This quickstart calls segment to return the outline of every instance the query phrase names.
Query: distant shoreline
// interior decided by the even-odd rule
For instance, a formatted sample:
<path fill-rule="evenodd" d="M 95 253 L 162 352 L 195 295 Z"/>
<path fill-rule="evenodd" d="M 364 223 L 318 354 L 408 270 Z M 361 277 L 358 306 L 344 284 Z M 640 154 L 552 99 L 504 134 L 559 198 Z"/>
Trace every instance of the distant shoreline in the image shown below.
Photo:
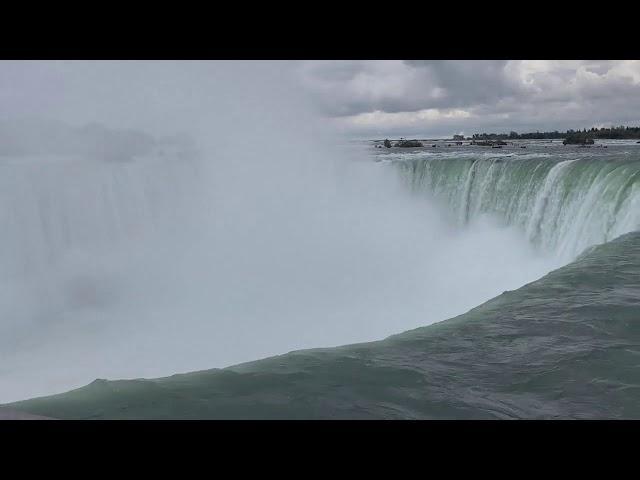
<path fill-rule="evenodd" d="M 575 138 L 599 140 L 640 140 L 640 127 L 620 126 L 615 127 L 594 128 L 578 130 L 569 129 L 563 132 L 557 130 L 553 131 L 519 133 L 515 131 L 511 131 L 508 133 L 475 133 L 470 136 L 465 136 L 461 134 L 455 134 L 448 138 L 430 139 L 422 139 L 402 137 L 398 140 L 389 139 L 390 141 L 413 140 L 429 142 L 430 141 L 476 141 L 499 140 L 564 140 L 570 138 Z"/>
<path fill-rule="evenodd" d="M 396 139 L 392 138 L 388 138 L 389 141 L 394 142 L 398 142 L 402 140 L 414 140 L 422 142 L 464 142 L 466 143 L 474 141 L 484 141 L 484 138 L 466 138 L 463 140 L 456 140 L 449 138 L 428 139 L 420 138 L 406 138 L 402 137 L 402 139 L 398 138 Z M 508 138 L 488 138 L 487 140 L 526 141 L 546 140 L 550 143 L 561 143 L 564 138 L 519 138 L 513 139 L 506 137 Z M 635 141 L 640 140 L 640 137 L 636 138 L 606 138 L 596 138 L 593 140 L 620 140 Z M 386 139 L 379 139 L 366 139 L 366 141 L 376 143 L 382 143 Z"/>

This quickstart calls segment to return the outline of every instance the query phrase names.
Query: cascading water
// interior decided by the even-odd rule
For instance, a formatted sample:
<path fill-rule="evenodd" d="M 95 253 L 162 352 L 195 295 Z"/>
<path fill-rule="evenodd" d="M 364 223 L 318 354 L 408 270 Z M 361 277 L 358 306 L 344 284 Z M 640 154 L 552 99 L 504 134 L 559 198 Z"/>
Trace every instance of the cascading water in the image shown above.
<path fill-rule="evenodd" d="M 415 200 L 387 169 L 365 157 L 354 158 L 339 149 L 329 149 L 273 131 L 268 143 L 261 137 L 247 138 L 239 149 L 234 142 L 202 149 L 192 157 L 152 154 L 121 161 L 69 156 L 3 157 L 2 218 L 5 223 L 0 334 L 0 398 L 5 401 L 54 392 L 82 385 L 97 377 L 118 378 L 152 376 L 227 365 L 296 349 L 378 339 L 405 329 L 432 323 L 462 312 L 509 288 L 534 280 L 556 265 L 538 256 L 512 231 L 479 225 L 460 234 L 441 221 L 435 210 Z M 505 261 L 497 266 L 493 259 L 498 256 Z"/>
<path fill-rule="evenodd" d="M 118 163 L 103 162 L 85 158 L 58 158 L 36 157 L 32 158 L 4 159 L 0 164 L 0 221 L 3 226 L 3 248 L 0 252 L 0 265 L 5 276 L 26 274 L 50 265 L 69 252 L 86 247 L 107 247 L 115 243 L 128 240 L 145 233 L 155 225 L 154 221 L 169 210 L 175 210 L 184 196 L 180 189 L 185 189 L 185 175 L 190 172 L 174 159 L 167 161 L 158 158 L 138 159 L 134 162 Z"/>
<path fill-rule="evenodd" d="M 188 226 L 184 221 L 175 223 L 189 211 L 188 203 L 198 187 L 197 164 L 175 156 L 168 159 L 156 156 L 113 162 L 84 157 L 31 155 L 27 156 L 5 156 L 0 163 L 0 224 L 3 230 L 0 253 L 2 321 L 0 325 L 0 351 L 7 359 L 36 338 L 43 339 L 60 332 L 60 325 L 73 325 L 72 317 L 84 317 L 86 321 L 74 325 L 78 332 L 90 324 L 89 320 L 101 308 L 115 302 L 122 291 L 113 273 L 136 258 L 138 252 L 150 246 L 152 237 L 170 238 L 173 229 Z"/>
<path fill-rule="evenodd" d="M 6 144 L 0 159 L 0 197 L 2 289 L 0 295 L 0 402 L 61 391 L 102 378 L 148 377 L 222 366 L 298 349 L 374 340 L 411 328 L 431 324 L 463 312 L 504 291 L 533 281 L 560 264 L 534 251 L 517 229 L 535 217 L 531 232 L 540 232 L 538 243 L 548 240 L 547 211 L 564 209 L 554 203 L 563 182 L 571 182 L 564 168 L 545 189 L 548 199 L 536 206 L 535 197 L 557 160 L 543 157 L 507 168 L 505 163 L 470 157 L 435 165 L 405 163 L 414 177 L 449 202 L 468 228 L 453 230 L 431 203 L 417 202 L 386 167 L 362 158 L 354 159 L 335 146 L 335 136 L 321 128 L 287 81 L 287 72 L 278 64 L 135 64 L 137 75 L 121 77 L 126 88 L 103 101 L 98 93 L 85 98 L 115 106 L 118 121 L 126 121 L 125 106 L 146 132 L 145 123 L 164 129 L 153 138 L 183 130 L 193 135 L 199 148 L 193 157 L 149 151 L 149 135 L 113 135 L 100 128 L 83 128 L 33 149 L 34 139 L 48 136 L 49 126 L 29 136 L 25 124 L 8 136 L 24 135 L 29 141 Z M 636 198 L 637 185 L 627 183 L 615 192 L 619 205 L 612 231 L 637 221 L 629 199 Z M 483 212 L 504 213 L 513 229 L 473 221 Z M 104 79 L 122 76 L 107 65 Z M 141 100 L 130 92 L 136 84 Z"/>
<path fill-rule="evenodd" d="M 640 154 L 635 144 L 586 149 L 528 144 L 526 153 L 513 145 L 496 152 L 478 146 L 426 149 L 413 152 L 376 149 L 378 159 L 393 160 L 415 191 L 430 198 L 416 198 L 385 163 L 345 154 L 294 86 L 286 63 L 266 62 L 82 62 L 48 65 L 19 63 L 10 98 L 21 98 L 28 114 L 44 115 L 85 126 L 72 130 L 48 121 L 37 127 L 8 118 L 0 127 L 0 358 L 0 403 L 43 395 L 91 384 L 70 394 L 16 406 L 59 418 L 552 418 L 640 417 L 638 397 L 640 238 L 637 232 L 609 241 L 640 226 Z M 158 138 L 178 132 L 190 133 L 200 148 L 186 156 L 155 151 Z M 219 370 L 178 375 L 174 373 L 223 367 L 272 355 L 277 357 Z M 317 348 L 379 339 L 410 329 L 383 341 L 333 348 Z M 92 381 L 169 375 L 165 380 Z M 577 260 L 557 270 L 589 246 L 602 242 Z M 90 122 L 133 130 L 115 132 Z"/>
<path fill-rule="evenodd" d="M 589 246 L 609 241 L 623 234 L 640 228 L 640 162 L 633 146 L 583 153 L 574 148 L 555 147 L 553 152 L 543 148 L 539 153 L 515 154 L 496 154 L 465 150 L 443 154 L 420 153 L 403 155 L 393 161 L 399 167 L 414 191 L 423 191 L 434 197 L 454 214 L 461 225 L 483 215 L 492 215 L 508 225 L 518 227 L 535 246 L 554 255 L 563 262 L 570 261 Z"/>

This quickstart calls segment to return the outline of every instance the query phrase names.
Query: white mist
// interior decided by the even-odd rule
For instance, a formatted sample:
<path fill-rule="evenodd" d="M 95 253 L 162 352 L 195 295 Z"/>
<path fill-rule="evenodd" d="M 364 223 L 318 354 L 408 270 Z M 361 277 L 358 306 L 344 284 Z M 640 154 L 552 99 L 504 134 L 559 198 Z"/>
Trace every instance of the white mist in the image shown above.
<path fill-rule="evenodd" d="M 197 139 L 197 155 L 187 158 L 140 158 L 131 162 L 107 162 L 90 158 L 22 159 L 1 159 L 2 183 L 3 261 L 6 266 L 0 303 L 0 402 L 65 391 L 99 378 L 128 378 L 162 376 L 180 372 L 226 366 L 292 350 L 374 340 L 460 314 L 497 294 L 536 279 L 558 264 L 535 255 L 519 232 L 502 229 L 485 221 L 460 231 L 450 226 L 435 208 L 410 196 L 389 167 L 341 147 L 293 83 L 289 64 L 262 62 L 164 63 L 141 65 L 108 64 L 124 88 L 94 102 L 111 102 L 94 111 L 109 111 L 102 121 L 131 117 L 138 106 L 141 117 L 135 127 L 155 132 L 163 131 L 162 118 L 175 130 L 186 131 Z M 143 80 L 159 99 L 150 111 L 126 89 L 128 78 L 133 88 Z M 67 121 L 87 121 L 78 112 L 60 111 Z M 66 67 L 73 78 L 87 66 L 76 64 Z M 100 86 L 84 85 L 88 92 Z"/>

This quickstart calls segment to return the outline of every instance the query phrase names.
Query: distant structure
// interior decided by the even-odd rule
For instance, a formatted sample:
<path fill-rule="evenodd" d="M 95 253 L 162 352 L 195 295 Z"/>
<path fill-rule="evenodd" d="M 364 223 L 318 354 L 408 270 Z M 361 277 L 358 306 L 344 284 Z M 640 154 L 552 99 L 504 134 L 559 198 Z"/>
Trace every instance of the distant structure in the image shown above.
<path fill-rule="evenodd" d="M 423 145 L 420 141 L 416 140 L 407 140 L 403 138 L 401 138 L 401 140 L 394 145 L 395 147 L 408 148 L 423 147 Z"/>
<path fill-rule="evenodd" d="M 472 140 L 471 145 L 485 146 L 489 146 L 491 147 L 495 146 L 500 147 L 506 145 L 507 145 L 507 143 L 503 141 L 499 140 L 494 141 L 488 140 L 490 141 L 480 141 Z"/>
<path fill-rule="evenodd" d="M 591 135 L 587 132 L 576 132 L 568 135 L 563 141 L 563 145 L 590 145 L 594 144 L 594 140 Z"/>

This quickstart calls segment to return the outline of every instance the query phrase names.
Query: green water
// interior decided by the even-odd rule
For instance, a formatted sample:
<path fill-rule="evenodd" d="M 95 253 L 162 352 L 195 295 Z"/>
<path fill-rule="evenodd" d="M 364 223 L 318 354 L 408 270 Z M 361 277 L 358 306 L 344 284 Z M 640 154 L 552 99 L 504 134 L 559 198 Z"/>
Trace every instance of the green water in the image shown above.
<path fill-rule="evenodd" d="M 393 154 L 387 156 L 400 170 L 412 191 L 433 197 L 443 205 L 458 223 L 464 224 L 482 215 L 492 215 L 508 225 L 519 227 L 533 244 L 569 262 L 588 246 L 608 241 L 640 227 L 640 149 L 615 147 L 604 149 L 569 149 L 561 147 L 531 149 L 524 153 L 513 151 L 495 153 L 482 148 L 436 154 L 431 153 Z"/>
<path fill-rule="evenodd" d="M 471 148 L 437 154 L 424 151 L 378 155 L 397 167 L 416 195 L 433 196 L 460 226 L 486 214 L 522 230 L 534 245 L 568 260 L 565 266 L 517 290 L 507 292 L 457 317 L 375 342 L 334 348 L 306 350 L 230 367 L 149 380 L 107 381 L 102 379 L 68 393 L 14 403 L 9 406 L 30 413 L 66 419 L 392 419 L 640 418 L 640 231 L 640 149 L 617 147 L 595 151 L 555 148 L 496 154 Z"/>
<path fill-rule="evenodd" d="M 67 419 L 224 419 L 309 418 L 313 419 L 552 418 L 640 418 L 640 233 L 632 233 L 595 248 L 569 265 L 515 291 L 507 292 L 463 315 L 450 320 L 397 335 L 377 342 L 335 348 L 300 351 L 224 369 L 191 373 L 153 380 L 99 381 L 65 394 L 14 403 L 10 407 L 31 413 Z"/>

